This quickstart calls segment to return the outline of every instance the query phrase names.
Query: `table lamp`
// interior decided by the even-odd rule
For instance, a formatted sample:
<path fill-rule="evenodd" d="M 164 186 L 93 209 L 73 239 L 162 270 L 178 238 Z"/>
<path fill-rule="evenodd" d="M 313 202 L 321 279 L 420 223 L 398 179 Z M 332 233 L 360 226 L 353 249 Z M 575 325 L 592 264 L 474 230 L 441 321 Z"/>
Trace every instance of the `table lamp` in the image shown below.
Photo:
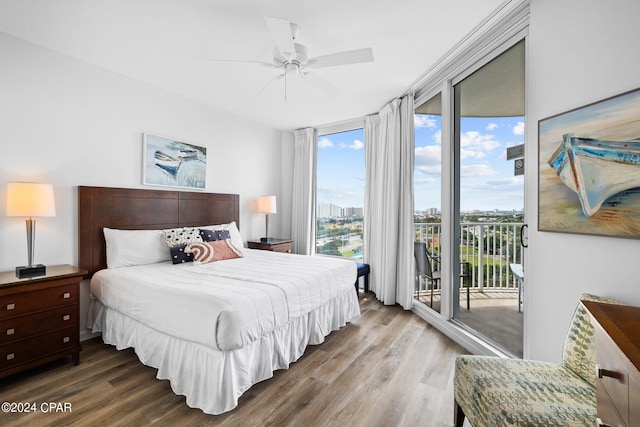
<path fill-rule="evenodd" d="M 262 243 L 272 243 L 274 239 L 268 236 L 269 214 L 272 213 L 272 214 L 277 213 L 276 202 L 276 196 L 260 196 L 258 200 L 258 212 L 265 213 L 266 225 L 265 237 L 263 237 L 260 239 Z"/>
<path fill-rule="evenodd" d="M 33 264 L 33 254 L 35 242 L 35 219 L 32 217 L 52 217 L 56 216 L 53 189 L 52 184 L 30 183 L 7 183 L 7 199 L 6 216 L 27 217 L 26 222 L 27 239 L 28 261 L 28 265 L 24 266 L 16 267 L 16 276 L 19 278 L 27 278 L 39 276 L 46 274 L 46 267 L 41 264 Z"/>

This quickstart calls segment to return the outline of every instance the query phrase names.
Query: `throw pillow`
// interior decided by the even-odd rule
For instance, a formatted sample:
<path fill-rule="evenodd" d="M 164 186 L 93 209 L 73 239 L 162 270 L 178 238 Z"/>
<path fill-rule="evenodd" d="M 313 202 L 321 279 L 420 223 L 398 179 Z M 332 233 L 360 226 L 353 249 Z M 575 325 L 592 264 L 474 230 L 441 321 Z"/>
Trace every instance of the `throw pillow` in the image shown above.
<path fill-rule="evenodd" d="M 242 251 L 236 247 L 230 239 L 222 240 L 197 243 L 191 243 L 185 248 L 185 252 L 194 255 L 194 264 L 204 264 L 217 261 L 238 258 L 243 256 Z"/>
<path fill-rule="evenodd" d="M 190 228 L 186 228 L 179 228 L 163 230 L 163 234 L 170 251 L 172 263 L 175 264 L 193 261 L 193 254 L 185 252 L 185 248 L 189 243 L 202 242 L 199 229 Z"/>

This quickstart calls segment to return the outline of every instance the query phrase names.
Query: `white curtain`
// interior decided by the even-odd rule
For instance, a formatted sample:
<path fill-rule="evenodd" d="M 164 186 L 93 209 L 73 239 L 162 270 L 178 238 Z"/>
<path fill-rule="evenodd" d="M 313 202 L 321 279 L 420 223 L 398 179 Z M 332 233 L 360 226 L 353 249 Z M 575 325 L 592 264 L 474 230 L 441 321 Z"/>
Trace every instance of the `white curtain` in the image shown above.
<path fill-rule="evenodd" d="M 314 128 L 305 128 L 294 131 L 294 160 L 292 206 L 292 238 L 293 242 L 292 251 L 299 254 L 309 255 L 313 253 L 315 242 L 315 166 L 316 140 Z"/>
<path fill-rule="evenodd" d="M 413 107 L 413 95 L 408 95 L 402 101 L 397 99 L 384 106 L 379 114 L 365 117 L 365 156 L 366 168 L 365 191 L 365 262 L 371 265 L 370 286 L 380 301 L 387 305 L 398 303 L 406 309 L 410 309 L 412 304 L 413 270 L 413 167 L 414 160 Z"/>

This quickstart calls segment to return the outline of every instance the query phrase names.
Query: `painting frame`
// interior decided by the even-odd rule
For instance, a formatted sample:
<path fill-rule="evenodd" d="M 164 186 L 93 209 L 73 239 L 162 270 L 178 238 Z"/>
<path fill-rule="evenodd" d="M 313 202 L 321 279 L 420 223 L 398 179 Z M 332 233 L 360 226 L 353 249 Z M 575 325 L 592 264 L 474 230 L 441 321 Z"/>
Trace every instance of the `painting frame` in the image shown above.
<path fill-rule="evenodd" d="M 206 147 L 151 133 L 143 132 L 143 148 L 142 181 L 144 185 L 157 186 L 202 191 L 206 190 L 206 175 L 207 151 Z"/>
<path fill-rule="evenodd" d="M 538 120 L 538 231 L 640 239 L 640 87 L 558 114 Z"/>

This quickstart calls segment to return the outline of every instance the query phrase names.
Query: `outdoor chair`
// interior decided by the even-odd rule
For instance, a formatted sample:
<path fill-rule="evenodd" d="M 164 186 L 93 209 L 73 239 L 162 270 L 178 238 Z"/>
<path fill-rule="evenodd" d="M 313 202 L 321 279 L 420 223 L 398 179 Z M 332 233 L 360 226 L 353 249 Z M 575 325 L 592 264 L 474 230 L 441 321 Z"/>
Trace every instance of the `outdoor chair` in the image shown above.
<path fill-rule="evenodd" d="M 416 263 L 416 282 L 418 297 L 420 296 L 421 284 L 421 279 L 424 280 L 427 285 L 427 290 L 431 290 L 430 301 L 430 306 L 433 307 L 433 296 L 434 288 L 439 287 L 439 283 L 441 279 L 441 271 L 434 271 L 432 264 L 433 258 L 427 249 L 425 242 L 414 241 L 414 255 Z"/>
<path fill-rule="evenodd" d="M 427 285 L 427 290 L 430 290 L 430 307 L 433 307 L 433 299 L 434 289 L 440 289 L 441 272 L 438 266 L 440 262 L 440 257 L 434 256 L 428 251 L 426 243 L 418 241 L 414 241 L 414 255 L 416 263 L 416 283 L 417 297 L 420 298 L 421 284 L 422 279 Z M 469 276 L 469 262 L 460 262 L 460 278 L 463 280 Z M 469 287 L 467 283 L 467 309 L 469 309 Z"/>
<path fill-rule="evenodd" d="M 581 301 L 576 309 L 564 344 L 561 364 L 546 362 L 483 356 L 458 356 L 455 363 L 454 380 L 454 418 L 456 427 L 462 427 L 465 416 L 474 427 L 535 426 L 549 425 L 558 426 L 596 426 L 596 387 L 594 331 L 590 315 Z M 612 300 L 583 293 L 581 300 L 618 304 Z"/>

